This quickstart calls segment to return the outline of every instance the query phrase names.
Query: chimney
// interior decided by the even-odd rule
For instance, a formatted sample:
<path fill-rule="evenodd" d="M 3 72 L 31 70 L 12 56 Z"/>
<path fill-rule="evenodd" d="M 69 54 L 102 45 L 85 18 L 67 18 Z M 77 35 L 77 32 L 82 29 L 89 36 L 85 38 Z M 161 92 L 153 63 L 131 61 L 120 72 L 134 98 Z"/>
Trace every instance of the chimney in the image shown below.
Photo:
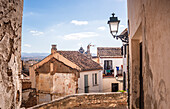
<path fill-rule="evenodd" d="M 55 47 L 58 45 L 52 45 L 51 52 L 51 54 L 53 54 L 57 52 L 57 48 Z"/>
<path fill-rule="evenodd" d="M 91 44 L 90 43 L 87 47 L 87 52 L 86 50 L 87 56 L 87 57 L 91 59 L 92 58 L 90 52 L 90 48 Z"/>

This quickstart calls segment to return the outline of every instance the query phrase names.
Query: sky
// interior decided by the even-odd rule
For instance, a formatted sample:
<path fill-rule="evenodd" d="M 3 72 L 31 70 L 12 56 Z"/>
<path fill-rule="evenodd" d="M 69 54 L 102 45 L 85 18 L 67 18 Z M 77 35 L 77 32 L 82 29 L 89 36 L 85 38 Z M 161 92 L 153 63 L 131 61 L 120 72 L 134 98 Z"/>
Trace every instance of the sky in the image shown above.
<path fill-rule="evenodd" d="M 114 39 L 110 33 L 109 28 L 109 24 L 108 26 L 107 22 L 114 11 L 115 15 L 120 21 L 118 33 L 119 35 L 127 26 L 127 5 L 126 0 L 24 0 L 24 4 L 22 32 L 22 52 L 31 53 L 50 53 L 52 44 L 56 44 L 58 50 L 72 50 L 77 51 L 82 46 L 86 52 L 87 45 L 91 43 L 95 47 L 91 47 L 91 53 L 96 54 L 97 50 L 97 47 L 120 47 L 123 43 L 119 40 Z"/>

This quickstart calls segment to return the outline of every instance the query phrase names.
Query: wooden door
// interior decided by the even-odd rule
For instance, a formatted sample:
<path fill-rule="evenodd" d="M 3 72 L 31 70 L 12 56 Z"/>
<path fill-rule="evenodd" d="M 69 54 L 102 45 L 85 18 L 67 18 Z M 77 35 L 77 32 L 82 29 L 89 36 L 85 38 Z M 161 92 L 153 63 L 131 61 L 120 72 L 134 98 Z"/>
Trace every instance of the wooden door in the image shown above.
<path fill-rule="evenodd" d="M 112 83 L 112 92 L 117 92 L 118 90 L 118 83 Z"/>

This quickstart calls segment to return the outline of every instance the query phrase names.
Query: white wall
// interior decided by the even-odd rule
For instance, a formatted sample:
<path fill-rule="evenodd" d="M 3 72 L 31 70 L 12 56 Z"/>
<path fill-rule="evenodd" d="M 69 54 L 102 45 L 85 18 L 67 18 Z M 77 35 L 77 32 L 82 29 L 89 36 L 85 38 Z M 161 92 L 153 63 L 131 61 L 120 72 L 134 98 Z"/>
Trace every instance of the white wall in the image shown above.
<path fill-rule="evenodd" d="M 119 83 L 119 90 L 123 90 L 123 83 L 121 80 L 121 82 L 116 80 L 116 78 L 114 77 L 106 77 L 102 79 L 103 83 L 103 92 L 111 92 L 112 90 L 112 83 Z M 114 69 L 115 77 L 117 73 L 116 70 L 117 72 L 116 67 L 116 66 L 120 67 L 118 68 L 121 69 L 121 64 L 122 66 L 124 62 L 123 58 L 100 58 L 99 63 L 100 61 L 100 64 L 103 68 L 104 70 L 104 61 L 107 60 L 112 60 L 112 68 Z M 120 78 L 118 79 L 122 78 L 120 79 L 123 80 L 123 77 L 118 77 Z"/>
<path fill-rule="evenodd" d="M 128 54 L 127 50 L 128 44 L 126 47 L 125 44 L 127 44 L 123 42 L 122 45 L 123 43 L 123 72 L 127 73 L 127 52 Z M 126 57 L 124 57 L 125 51 L 125 46 L 126 48 Z"/>
<path fill-rule="evenodd" d="M 115 77 L 113 78 L 108 78 L 110 77 L 106 78 L 108 77 L 104 78 L 103 79 L 103 92 L 111 92 L 112 90 L 112 83 L 118 83 L 118 88 L 119 86 L 118 90 L 123 90 L 123 82 L 122 81 L 117 81 Z M 119 77 L 119 79 L 117 80 L 123 80 L 123 77 Z"/>
<path fill-rule="evenodd" d="M 115 68 L 117 66 L 121 67 L 122 64 L 123 66 L 123 58 L 100 58 L 100 64 L 104 69 L 104 60 L 112 60 L 112 66 L 113 64 L 112 68 Z"/>
<path fill-rule="evenodd" d="M 102 70 L 96 70 L 94 71 L 90 71 L 80 72 L 80 78 L 78 80 L 78 89 L 79 87 L 78 93 L 84 93 L 84 75 L 88 75 L 88 79 L 89 93 L 94 92 L 101 92 L 102 90 L 102 86 L 103 86 L 102 82 L 102 78 L 103 74 L 102 76 Z M 92 75 L 93 74 L 94 74 L 97 73 L 97 85 L 93 86 Z"/>
<path fill-rule="evenodd" d="M 116 67 L 116 66 L 120 67 L 118 68 L 121 69 L 121 65 L 123 65 L 123 58 L 100 58 L 100 62 L 99 60 L 101 66 L 102 66 L 104 70 L 104 61 L 107 60 L 112 60 L 112 68 L 113 68 L 115 72 L 114 71 L 116 77 L 117 73 L 116 70 L 117 72 Z"/>
<path fill-rule="evenodd" d="M 123 58 L 123 72 L 127 73 L 127 58 Z"/>

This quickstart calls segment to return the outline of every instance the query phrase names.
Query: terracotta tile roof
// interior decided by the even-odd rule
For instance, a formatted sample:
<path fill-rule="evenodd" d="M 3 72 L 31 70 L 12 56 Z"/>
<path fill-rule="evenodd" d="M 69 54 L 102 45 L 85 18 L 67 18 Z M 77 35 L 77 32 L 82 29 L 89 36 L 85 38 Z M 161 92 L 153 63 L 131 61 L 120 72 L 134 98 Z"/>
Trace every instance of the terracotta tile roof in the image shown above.
<path fill-rule="evenodd" d="M 121 53 L 121 48 L 117 47 L 116 48 L 114 47 L 98 47 L 97 49 L 97 53 L 99 57 L 121 57 L 122 56 Z"/>
<path fill-rule="evenodd" d="M 56 52 L 62 55 L 69 60 L 77 65 L 81 68 L 81 71 L 94 70 L 100 70 L 101 69 L 102 71 L 102 66 L 101 68 L 100 64 L 97 63 L 91 59 L 88 58 L 83 54 L 77 51 L 58 51 Z"/>

